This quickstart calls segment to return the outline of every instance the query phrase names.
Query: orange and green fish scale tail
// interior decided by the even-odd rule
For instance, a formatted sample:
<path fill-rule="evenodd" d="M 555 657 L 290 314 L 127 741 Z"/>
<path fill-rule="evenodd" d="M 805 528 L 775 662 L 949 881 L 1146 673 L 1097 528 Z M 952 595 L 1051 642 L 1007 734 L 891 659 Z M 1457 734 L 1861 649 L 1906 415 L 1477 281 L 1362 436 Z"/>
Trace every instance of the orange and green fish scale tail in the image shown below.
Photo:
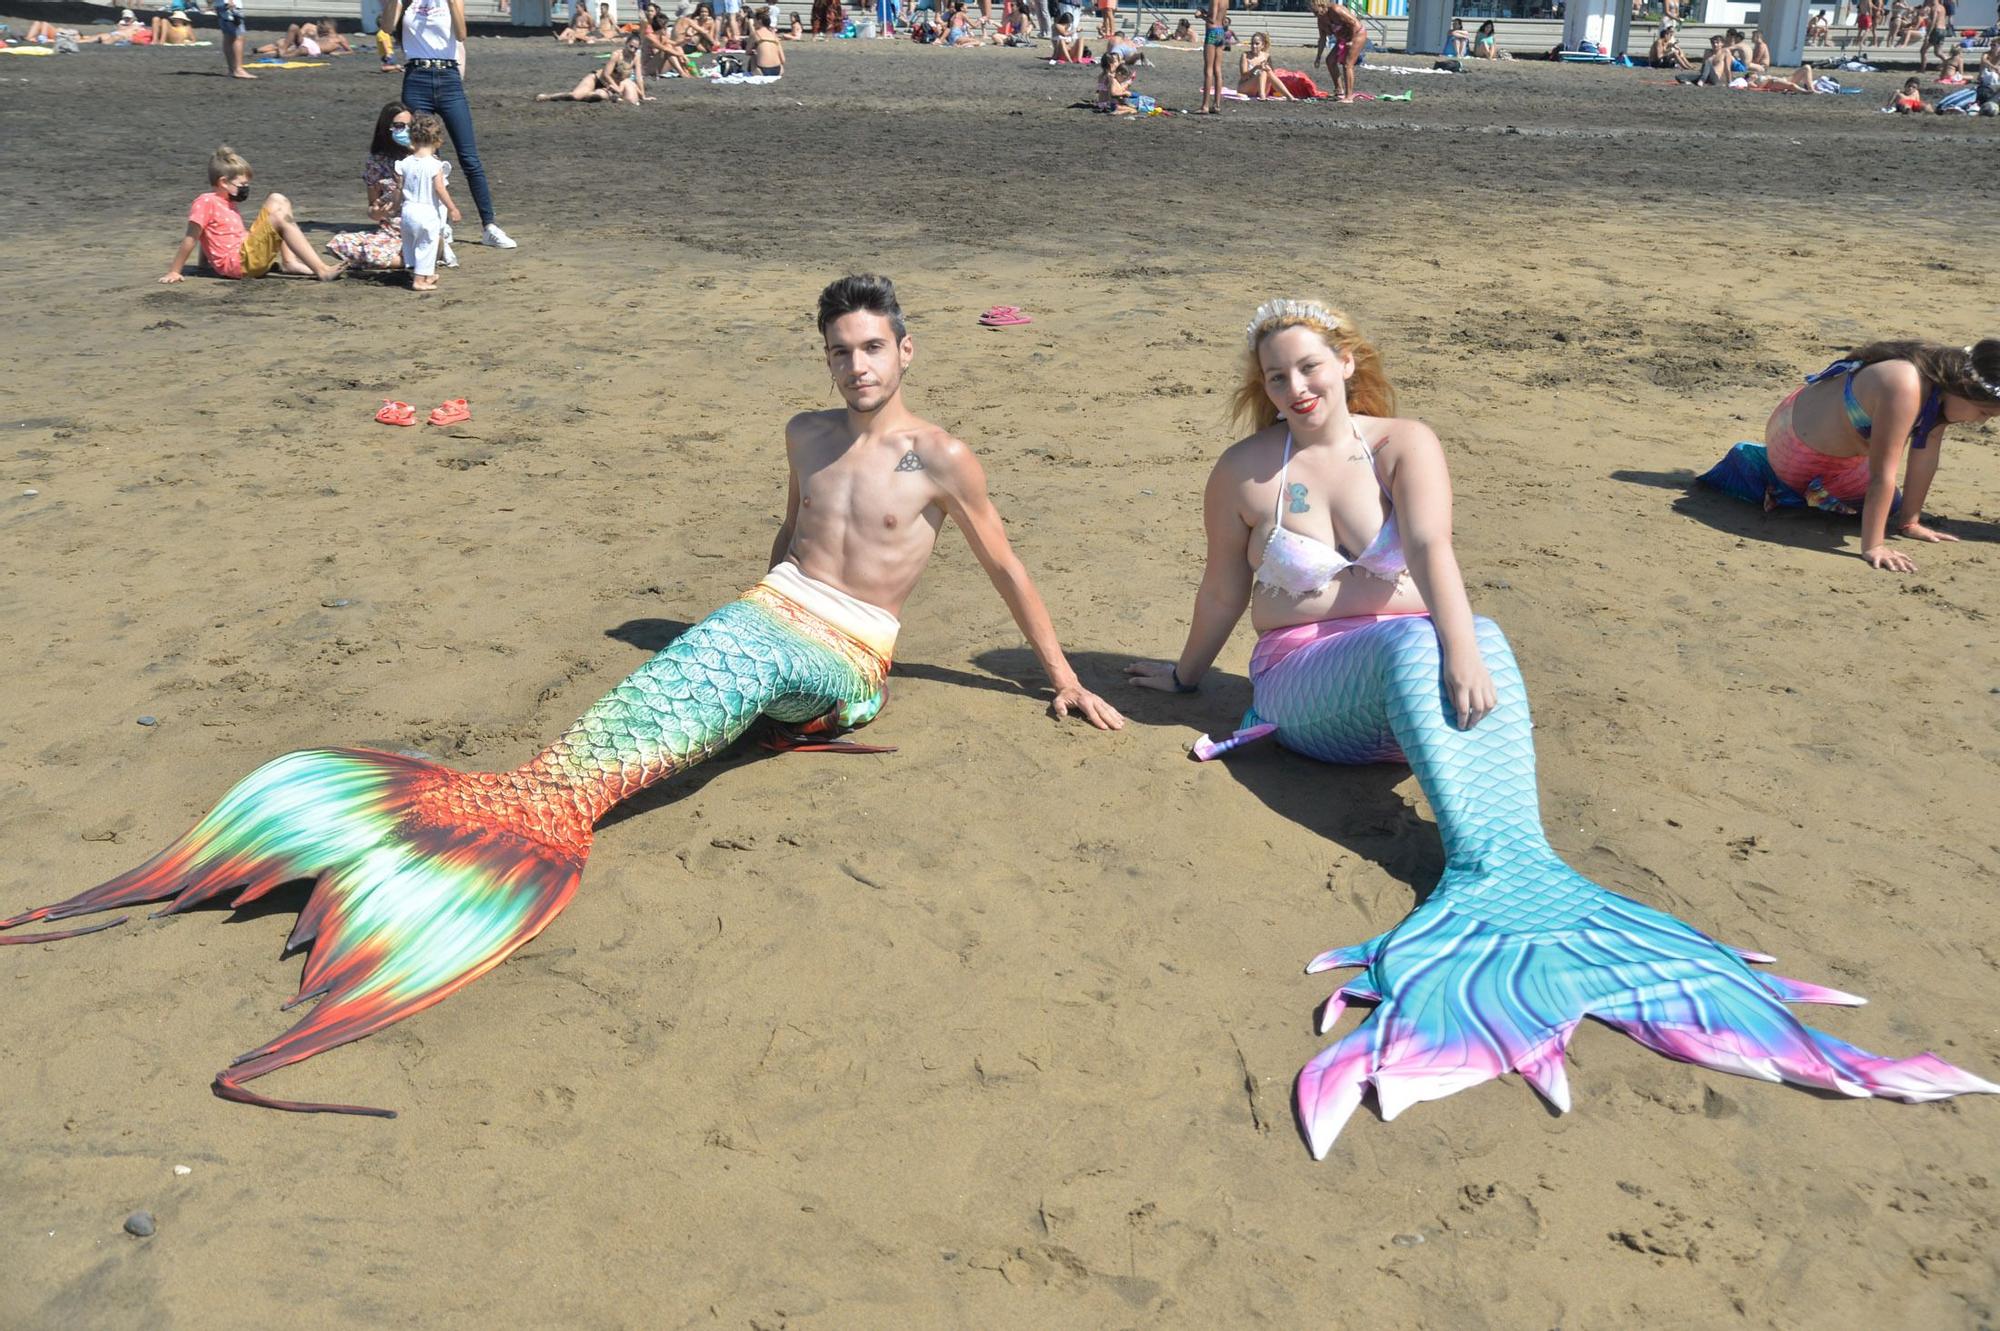
<path fill-rule="evenodd" d="M 760 715 L 792 725 L 827 717 L 840 726 L 861 725 L 879 711 L 888 661 L 770 588 L 761 586 L 695 625 L 607 694 L 545 751 L 510 773 L 464 773 L 417 757 L 355 749 L 306 750 L 277 757 L 238 783 L 194 828 L 150 861 L 74 898 L 0 920 L 0 930 L 170 899 L 169 915 L 226 895 L 239 908 L 290 882 L 315 882 L 285 949 L 309 948 L 298 993 L 286 1006 L 318 1000 L 307 1015 L 283 1035 L 237 1058 L 213 1083 L 221 1097 L 274 1108 L 393 1116 L 391 1111 L 348 1105 L 272 1100 L 246 1089 L 245 1082 L 372 1033 L 440 1000 L 494 967 L 548 924 L 575 893 L 597 820 L 616 803 L 734 743 Z M 58 941 L 118 925 L 122 919 L 51 933 L 0 936 L 0 944 Z"/>

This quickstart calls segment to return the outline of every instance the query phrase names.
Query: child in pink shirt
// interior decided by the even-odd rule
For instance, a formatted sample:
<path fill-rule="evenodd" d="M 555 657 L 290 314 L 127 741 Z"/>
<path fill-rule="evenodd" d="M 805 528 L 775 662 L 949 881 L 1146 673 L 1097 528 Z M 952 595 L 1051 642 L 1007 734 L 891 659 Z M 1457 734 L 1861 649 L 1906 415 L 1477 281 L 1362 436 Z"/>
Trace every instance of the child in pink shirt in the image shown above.
<path fill-rule="evenodd" d="M 181 283 L 186 262 L 199 250 L 204 266 L 224 279 L 261 278 L 275 265 L 285 272 L 313 276 L 323 281 L 340 277 L 346 264 L 330 265 L 320 259 L 294 220 L 289 200 L 279 193 L 268 194 L 254 222 L 247 229 L 235 207 L 248 196 L 252 169 L 242 157 L 225 144 L 210 157 L 208 179 L 213 188 L 196 199 L 190 209 L 186 229 L 169 271 L 159 279 L 163 283 Z"/>

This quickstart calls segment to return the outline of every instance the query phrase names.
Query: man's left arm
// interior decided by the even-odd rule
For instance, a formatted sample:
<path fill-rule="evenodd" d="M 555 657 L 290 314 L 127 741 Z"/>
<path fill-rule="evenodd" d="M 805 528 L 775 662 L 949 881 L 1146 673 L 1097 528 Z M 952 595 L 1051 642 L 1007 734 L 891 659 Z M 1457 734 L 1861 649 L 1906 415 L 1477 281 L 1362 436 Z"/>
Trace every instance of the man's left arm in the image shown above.
<path fill-rule="evenodd" d="M 1055 690 L 1050 710 L 1060 719 L 1074 711 L 1098 729 L 1122 729 L 1124 719 L 1116 709 L 1083 686 L 1063 653 L 1045 605 L 1028 572 L 1012 550 L 1000 516 L 990 499 L 982 467 L 969 448 L 955 439 L 947 439 L 926 458 L 949 515 L 958 523 L 969 545 L 1023 633 Z"/>

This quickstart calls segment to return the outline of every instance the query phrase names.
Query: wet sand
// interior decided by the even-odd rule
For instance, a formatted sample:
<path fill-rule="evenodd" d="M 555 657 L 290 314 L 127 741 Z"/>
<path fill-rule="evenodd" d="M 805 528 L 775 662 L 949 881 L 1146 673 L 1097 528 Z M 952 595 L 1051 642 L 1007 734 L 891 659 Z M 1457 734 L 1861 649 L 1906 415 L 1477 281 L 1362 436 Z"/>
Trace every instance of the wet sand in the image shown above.
<path fill-rule="evenodd" d="M 10 1017 L 0 1028 L 0 1324 L 11 1326 L 1240 1326 L 1987 1326 L 2000 1311 L 1992 1103 L 1851 1103 L 1683 1067 L 1588 1023 L 1573 1045 L 1574 1113 L 1555 1118 L 1517 1078 L 1349 1128 L 1324 1164 L 1307 1160 L 1288 1103 L 1327 982 L 1299 971 L 1314 952 L 1388 928 L 1442 867 L 1430 816 L 1402 769 L 1328 769 L 1269 748 L 1198 767 L 1183 752 L 1247 703 L 1245 628 L 1198 699 L 1129 694 L 1117 668 L 1179 647 L 1201 557 L 1198 505 L 1250 307 L 1271 294 L 1324 294 L 1375 330 L 1406 404 L 1446 440 L 1458 488 L 1458 548 L 1477 607 L 1508 629 L 1535 701 L 1545 816 L 1556 848 L 1587 874 L 1872 1004 L 1808 1017 L 1862 1046 L 1998 1071 L 2000 638 L 1993 612 L 2000 483 L 1992 433 L 1954 431 L 1931 504 L 1965 543 L 1916 551 L 1916 576 L 1871 573 L 1852 527 L 1684 491 L 1804 373 L 1875 333 L 1991 334 L 1969 219 L 1991 213 L 1991 123 L 1877 116 L 1888 75 L 1855 98 L 1784 98 L 1651 87 L 1641 73 L 1516 65 L 1459 79 L 1363 73 L 1365 90 L 1417 90 L 1412 105 L 1237 107 L 1219 121 L 1117 122 L 1066 109 L 1094 80 L 1011 52 L 796 45 L 793 76 L 772 89 L 666 85 L 648 108 L 532 106 L 586 67 L 550 42 L 475 41 L 473 112 L 514 253 L 470 247 L 428 300 L 375 281 L 156 284 L 213 144 L 227 138 L 322 232 L 361 221 L 360 163 L 374 110 L 399 87 L 366 57 L 229 84 L 215 52 L 98 51 L 0 66 L 15 188 L 3 197 L 8 486 L 0 495 L 0 834 L 12 854 L 0 914 L 64 896 L 145 859 L 265 757 L 327 742 L 420 748 L 462 767 L 513 766 L 670 636 L 756 577 L 783 504 L 782 420 L 831 401 L 809 316 L 819 286 L 854 267 L 896 275 L 919 343 L 909 400 L 973 443 L 1078 666 L 1134 723 L 1113 737 L 1046 720 L 1031 657 L 955 531 L 910 606 L 875 759 L 733 753 L 612 817 L 573 904 L 543 935 L 470 989 L 378 1036 L 259 1083 L 270 1094 L 396 1106 L 395 1122 L 265 1114 L 210 1097 L 212 1072 L 284 1027 L 298 963 L 277 958 L 299 896 L 0 953 Z M 448 431 L 375 426 L 375 405 L 466 395 L 475 418 Z M 1168 52 L 1141 90 L 1192 101 L 1196 56 Z M 972 323 L 992 303 L 1021 304 L 1036 322 L 997 333 Z M 151 1240 L 118 1231 L 137 1207 L 159 1218 Z"/>

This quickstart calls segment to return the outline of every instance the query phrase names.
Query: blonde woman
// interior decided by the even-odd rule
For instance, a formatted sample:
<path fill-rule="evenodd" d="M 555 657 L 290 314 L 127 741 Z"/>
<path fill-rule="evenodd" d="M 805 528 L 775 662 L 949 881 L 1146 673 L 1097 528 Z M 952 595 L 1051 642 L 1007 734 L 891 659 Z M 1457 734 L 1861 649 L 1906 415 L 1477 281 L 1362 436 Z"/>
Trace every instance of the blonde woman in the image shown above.
<path fill-rule="evenodd" d="M 1264 31 L 1252 35 L 1241 58 L 1238 91 L 1243 96 L 1258 99 L 1294 100 L 1293 96 L 1277 76 L 1272 60 L 1269 37 Z"/>
<path fill-rule="evenodd" d="M 1677 919 L 1587 881 L 1556 856 L 1539 819 L 1531 722 L 1522 674 L 1499 627 L 1473 614 L 1452 545 L 1452 490 L 1443 446 L 1423 422 L 1398 416 L 1380 357 L 1347 316 L 1314 301 L 1276 300 L 1258 309 L 1251 324 L 1237 408 L 1254 432 L 1227 449 L 1211 471 L 1202 503 L 1208 557 L 1179 659 L 1128 665 L 1132 684 L 1171 693 L 1195 692 L 1247 608 L 1260 635 L 1249 666 L 1254 700 L 1244 728 L 1222 742 L 1198 741 L 1195 756 L 1208 759 L 1266 734 L 1305 757 L 1341 764 L 1408 761 L 1437 820 L 1446 856 L 1442 880 L 1406 920 L 1382 936 L 1320 955 L 1308 969 L 1365 968 L 1328 1000 L 1321 1030 L 1330 1029 L 1350 997 L 1378 1004 L 1368 1019 L 1310 1062 L 1297 1080 L 1297 1108 L 1313 1154 L 1324 1154 L 1371 1084 L 1383 1116 L 1517 1070 L 1559 1110 L 1569 1106 L 1562 1054 L 1579 1020 L 1590 1014 L 1677 1060 L 1861 1096 L 1930 1099 L 1998 1087 L 1928 1055 L 1886 1060 L 1798 1024 L 1783 1001 L 1853 1002 L 1850 996 L 1747 969 L 1745 958 Z"/>

